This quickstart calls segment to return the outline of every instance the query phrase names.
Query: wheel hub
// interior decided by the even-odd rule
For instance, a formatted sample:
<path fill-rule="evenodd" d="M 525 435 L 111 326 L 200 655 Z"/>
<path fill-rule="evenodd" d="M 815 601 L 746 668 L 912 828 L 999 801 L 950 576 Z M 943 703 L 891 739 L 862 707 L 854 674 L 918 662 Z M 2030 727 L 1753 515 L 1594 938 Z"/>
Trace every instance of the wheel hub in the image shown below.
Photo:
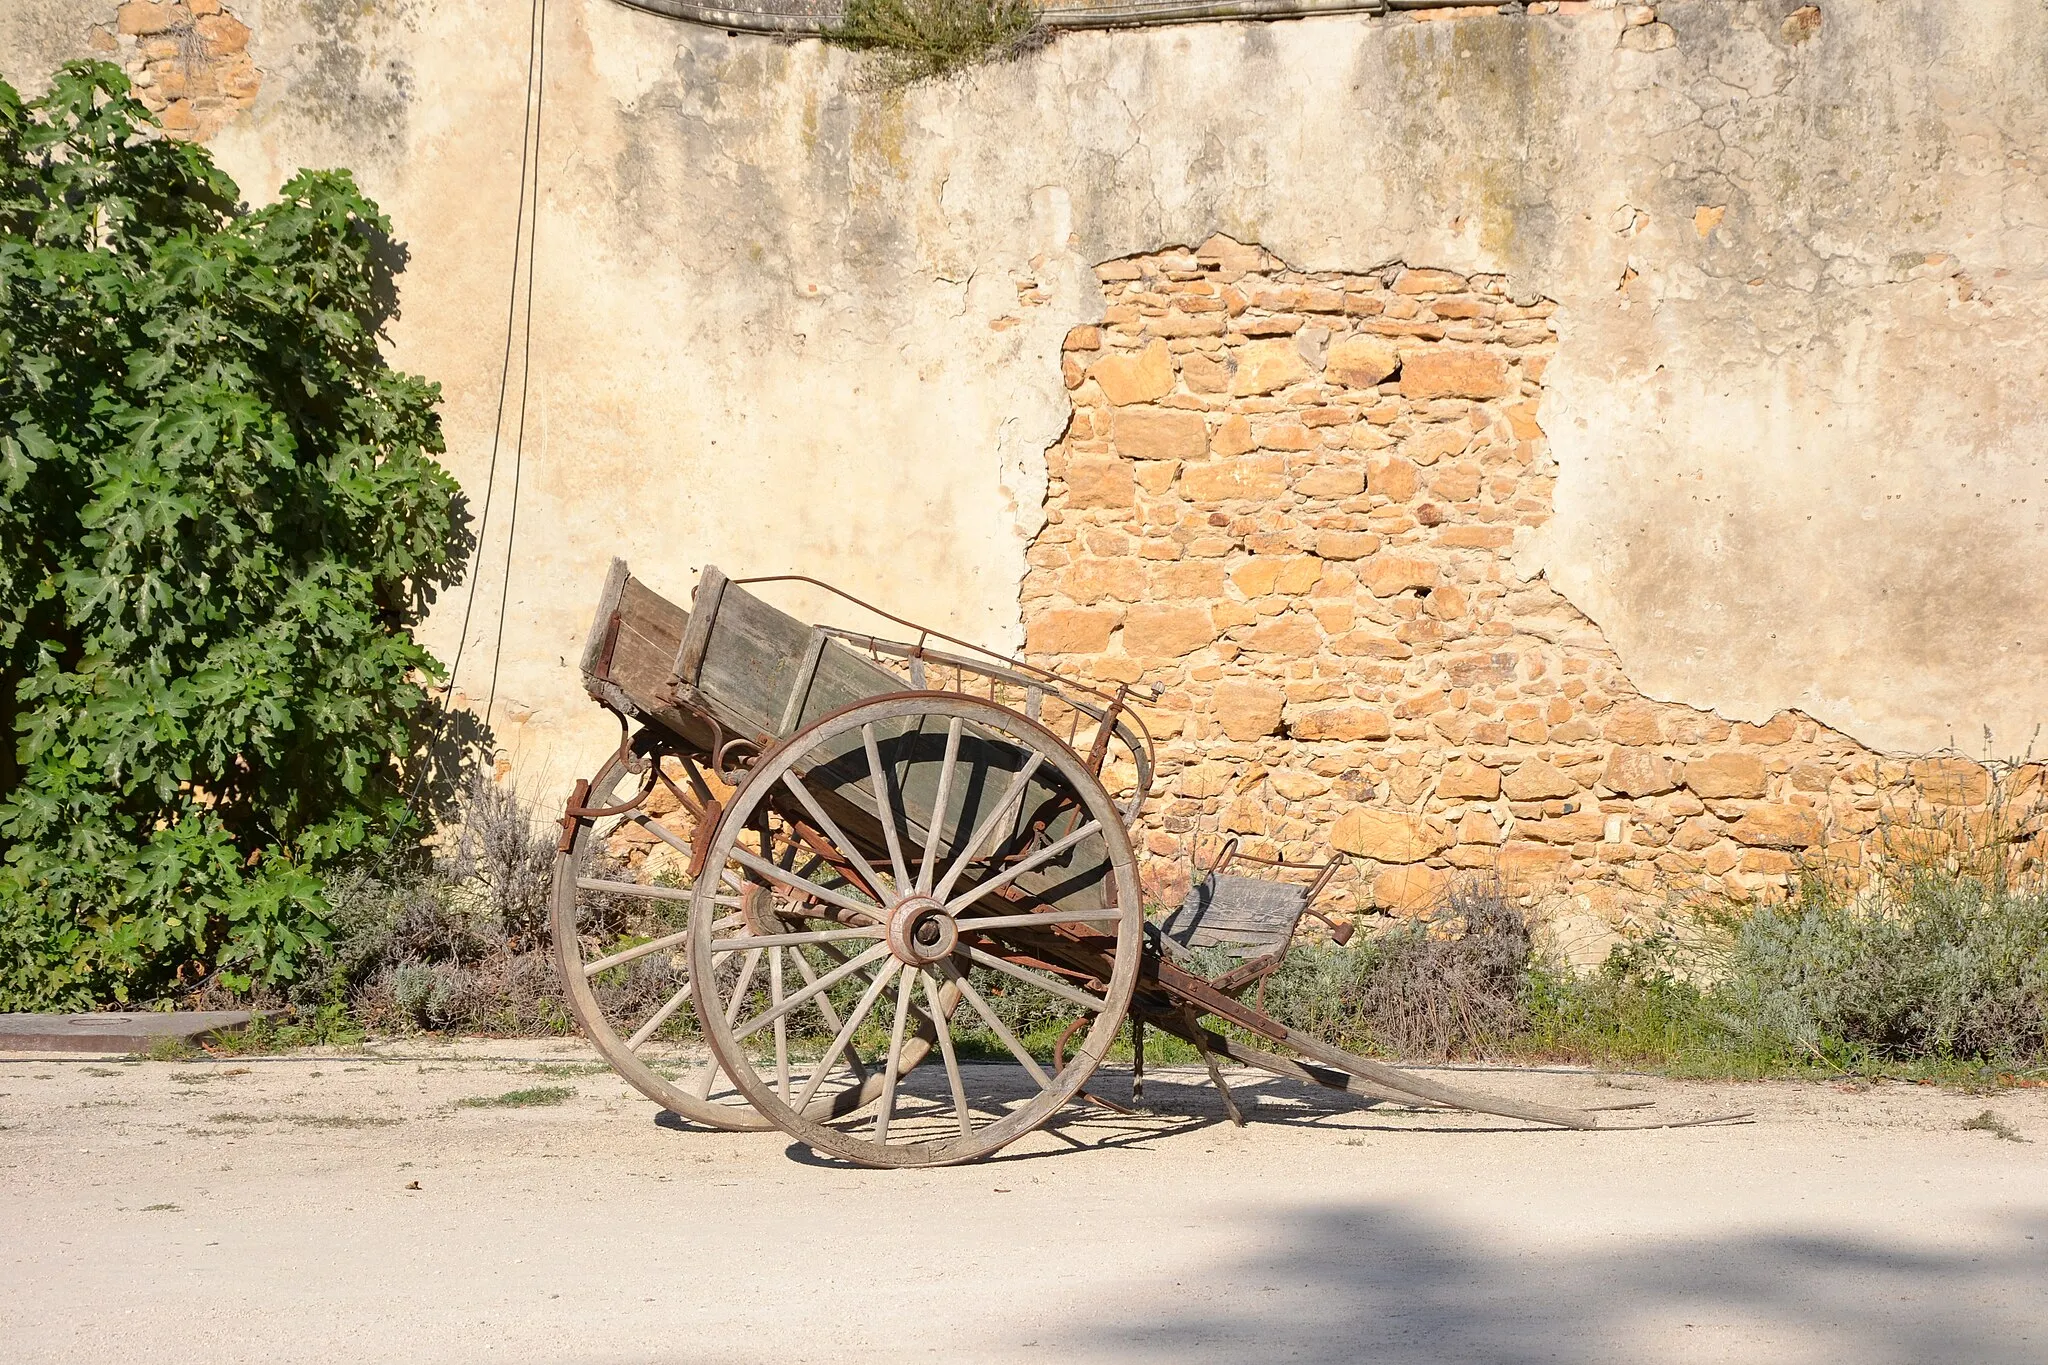
<path fill-rule="evenodd" d="M 892 912 L 888 930 L 888 941 L 891 952 L 899 960 L 912 966 L 925 966 L 947 958 L 957 947 L 958 932 L 955 920 L 942 903 L 928 896 L 912 896 L 899 903 Z"/>

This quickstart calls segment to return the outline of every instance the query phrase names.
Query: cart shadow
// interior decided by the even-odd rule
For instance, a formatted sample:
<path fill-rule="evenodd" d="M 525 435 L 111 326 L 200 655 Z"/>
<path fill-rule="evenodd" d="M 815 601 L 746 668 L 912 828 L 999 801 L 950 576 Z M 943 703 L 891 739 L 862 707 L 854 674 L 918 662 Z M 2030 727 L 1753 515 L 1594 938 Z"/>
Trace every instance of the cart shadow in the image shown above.
<path fill-rule="evenodd" d="M 1201 1070 L 1177 1069 L 1148 1072 L 1143 1098 L 1133 1098 L 1128 1070 L 1098 1070 L 1084 1093 L 1035 1131 L 1041 1141 L 995 1153 L 976 1164 L 1014 1164 L 1098 1152 L 1141 1150 L 1230 1122 L 1223 1100 Z M 1460 1121 L 1439 1111 L 1399 1105 L 1249 1072 L 1226 1078 L 1247 1127 L 1268 1126 L 1345 1133 L 1539 1134 L 1566 1131 L 1475 1116 Z M 985 1114 L 1027 1099 L 1035 1092 L 1008 1067 L 964 1065 L 970 1105 Z M 951 1123 L 950 1100 L 939 1078 L 913 1074 L 900 1091 L 899 1123 Z M 792 1162 L 817 1167 L 846 1168 L 854 1164 L 793 1141 L 784 1153 Z M 668 1127 L 688 1127 L 671 1115 L 662 1116 Z M 1388 1116 L 1384 1122 L 1359 1122 L 1367 1114 Z"/>

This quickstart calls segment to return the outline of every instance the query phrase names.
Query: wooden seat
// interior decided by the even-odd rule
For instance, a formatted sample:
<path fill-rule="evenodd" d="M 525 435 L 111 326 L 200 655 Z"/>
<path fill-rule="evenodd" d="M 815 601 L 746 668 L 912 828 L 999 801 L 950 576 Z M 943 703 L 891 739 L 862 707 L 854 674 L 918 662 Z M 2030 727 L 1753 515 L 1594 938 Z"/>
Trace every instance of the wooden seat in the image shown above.
<path fill-rule="evenodd" d="M 1226 842 L 1213 865 L 1197 880 L 1181 905 L 1153 927 L 1158 947 L 1166 954 L 1184 962 L 1198 949 L 1221 949 L 1235 964 L 1210 982 L 1219 989 L 1235 992 L 1270 975 L 1283 962 L 1305 913 L 1330 925 L 1333 939 L 1341 945 L 1350 941 L 1352 926 L 1334 924 L 1312 907 L 1335 873 L 1340 862 L 1307 863 L 1262 858 L 1240 852 L 1235 838 Z M 1270 870 L 1267 875 L 1247 876 L 1231 870 L 1244 863 Z M 1284 874 L 1296 871 L 1316 873 L 1307 883 L 1284 880 Z"/>
<path fill-rule="evenodd" d="M 1183 904 L 1159 924 L 1160 936 L 1168 951 L 1179 957 L 1194 949 L 1221 948 L 1241 959 L 1290 942 L 1309 899 L 1310 887 L 1254 877 L 1211 872 L 1193 887 Z"/>

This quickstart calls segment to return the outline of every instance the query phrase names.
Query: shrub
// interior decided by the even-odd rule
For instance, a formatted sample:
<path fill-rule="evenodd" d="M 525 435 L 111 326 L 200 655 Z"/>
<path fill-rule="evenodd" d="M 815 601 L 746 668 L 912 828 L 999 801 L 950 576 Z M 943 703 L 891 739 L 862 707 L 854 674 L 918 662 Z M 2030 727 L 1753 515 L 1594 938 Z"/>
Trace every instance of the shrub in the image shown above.
<path fill-rule="evenodd" d="M 31 104 L 0 83 L 0 732 L 0 924 L 0 1009 L 77 1007 L 159 990 L 215 972 L 232 988 L 282 983 L 300 974 L 328 930 L 319 872 L 340 856 L 403 835 L 399 762 L 415 750 L 433 659 L 411 636 L 437 589 L 458 571 L 466 549 L 456 485 L 432 457 L 443 449 L 435 385 L 387 367 L 377 345 L 396 257 L 386 221 L 344 171 L 300 172 L 269 207 L 251 211 L 202 149 L 162 139 L 116 67 L 77 62 Z"/>
<path fill-rule="evenodd" d="M 1036 9 L 1026 0 L 847 0 L 839 26 L 830 35 L 835 42 L 878 54 L 885 83 L 898 86 L 943 77 L 970 65 L 1011 56 L 1026 48 L 1039 32 Z"/>
<path fill-rule="evenodd" d="M 1267 988 L 1268 1008 L 1286 1024 L 1345 1047 L 1411 1057 L 1443 1058 L 1456 1054 L 1485 1054 L 1505 1047 L 1525 1023 L 1524 989 L 1531 958 L 1531 938 L 1521 913 L 1492 884 L 1470 883 L 1456 885 L 1432 913 L 1345 948 L 1328 942 L 1297 946 Z"/>
<path fill-rule="evenodd" d="M 1881 884 L 1857 899 L 1811 884 L 1788 905 L 1758 908 L 1737 926 L 1717 994 L 1734 1017 L 1795 1051 L 1824 1055 L 2010 1061 L 2048 1052 L 2048 889 L 2011 889 L 2000 883 L 1923 867 L 1898 884 Z"/>

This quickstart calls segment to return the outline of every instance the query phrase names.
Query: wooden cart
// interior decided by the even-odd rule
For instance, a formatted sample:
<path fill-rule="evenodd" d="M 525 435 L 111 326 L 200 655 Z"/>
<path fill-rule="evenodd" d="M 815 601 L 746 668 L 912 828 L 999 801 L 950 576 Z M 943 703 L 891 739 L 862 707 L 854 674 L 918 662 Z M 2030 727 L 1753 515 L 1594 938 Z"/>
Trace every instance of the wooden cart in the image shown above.
<path fill-rule="evenodd" d="M 749 591 L 760 584 L 704 569 L 688 612 L 661 597 L 614 561 L 581 663 L 588 692 L 621 718 L 622 744 L 593 780 L 578 782 L 564 818 L 552 913 L 560 968 L 574 1012 L 601 1052 L 632 1085 L 686 1119 L 727 1128 L 780 1128 L 816 1149 L 872 1166 L 940 1165 L 981 1158 L 1045 1122 L 1079 1095 L 1128 1020 L 1138 1092 L 1148 1026 L 1193 1044 L 1237 1119 L 1218 1059 L 1377 1099 L 1471 1110 L 1571 1128 L 1595 1127 L 1594 1114 L 1471 1093 L 1353 1055 L 1289 1028 L 1241 997 L 1279 965 L 1317 889 L 1217 867 L 1173 917 L 1147 924 L 1130 833 L 1152 781 L 1152 743 L 1122 689 L 1106 693 L 857 605 L 906 628 L 905 642 L 803 623 Z M 666 847 L 658 874 L 625 868 L 616 852 L 625 840 Z M 693 1018 L 711 1058 L 679 1065 Z"/>

